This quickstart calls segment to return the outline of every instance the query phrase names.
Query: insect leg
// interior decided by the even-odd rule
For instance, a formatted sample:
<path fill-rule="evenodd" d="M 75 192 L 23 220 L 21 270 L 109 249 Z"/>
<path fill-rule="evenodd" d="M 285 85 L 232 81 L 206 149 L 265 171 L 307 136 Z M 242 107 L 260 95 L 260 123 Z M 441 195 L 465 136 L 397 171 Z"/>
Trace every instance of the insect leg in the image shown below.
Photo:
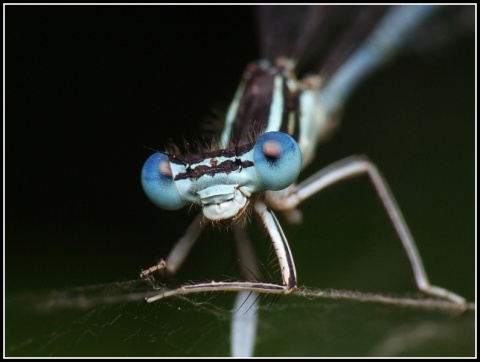
<path fill-rule="evenodd" d="M 334 163 L 319 171 L 298 185 L 293 193 L 283 199 L 276 200 L 271 197 L 267 201 L 272 207 L 282 210 L 290 210 L 295 208 L 298 204 L 316 193 L 329 186 L 346 179 L 366 174 L 368 175 L 376 191 L 382 201 L 384 207 L 401 241 L 410 261 L 418 288 L 425 293 L 450 300 L 455 303 L 462 304 L 466 303 L 464 298 L 452 292 L 437 286 L 431 285 L 427 275 L 420 255 L 412 235 L 397 203 L 386 181 L 377 168 L 369 159 L 364 156 L 353 156 Z"/>
<path fill-rule="evenodd" d="M 189 226 L 182 237 L 177 242 L 169 254 L 166 261 L 162 260 L 156 265 L 149 268 L 141 272 L 140 277 L 144 278 L 156 271 L 165 269 L 174 274 L 180 267 L 188 255 L 195 242 L 197 241 L 206 224 L 205 222 L 202 223 L 203 216 L 200 212 Z"/>
<path fill-rule="evenodd" d="M 168 290 L 146 298 L 146 301 L 150 303 L 170 296 L 183 295 L 194 293 L 216 291 L 246 291 L 259 293 L 276 294 L 288 294 L 296 290 L 297 286 L 296 273 L 292 255 L 288 243 L 278 222 L 272 211 L 268 209 L 263 202 L 257 201 L 255 204 L 255 210 L 261 218 L 271 238 L 276 253 L 279 260 L 283 285 L 270 283 L 252 282 L 248 281 L 238 282 L 211 282 L 186 285 L 173 290 Z"/>

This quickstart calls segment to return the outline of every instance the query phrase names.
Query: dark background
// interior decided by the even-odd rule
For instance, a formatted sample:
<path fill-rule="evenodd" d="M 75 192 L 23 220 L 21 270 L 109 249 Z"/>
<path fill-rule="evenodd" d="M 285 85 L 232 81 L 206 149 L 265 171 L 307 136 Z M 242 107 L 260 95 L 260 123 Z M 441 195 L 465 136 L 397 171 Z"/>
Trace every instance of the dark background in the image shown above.
<path fill-rule="evenodd" d="M 139 271 L 166 255 L 195 213 L 162 211 L 153 206 L 144 195 L 140 183 L 140 169 L 153 148 L 162 149 L 169 139 L 178 142 L 195 139 L 202 121 L 211 116 L 213 110 L 226 111 L 246 63 L 259 57 L 252 7 L 99 6 L 6 6 L 5 106 L 5 287 L 7 299 L 19 294 L 137 279 Z M 402 56 L 373 75 L 352 96 L 337 134 L 328 144 L 319 148 L 317 160 L 301 175 L 308 175 L 331 162 L 353 154 L 367 154 L 386 175 L 416 239 L 432 282 L 474 300 L 474 204 L 475 121 L 474 114 L 474 36 L 465 36 L 438 53 Z M 416 293 L 406 256 L 368 181 L 361 179 L 333 187 L 303 204 L 304 226 L 288 226 L 282 219 L 296 262 L 300 285 L 379 292 Z M 236 273 L 230 233 L 211 229 L 202 237 L 178 278 L 184 280 L 218 279 Z M 7 312 L 7 347 L 19 344 L 29 336 L 15 328 L 21 321 Z M 39 355 L 56 354 L 47 349 L 40 352 L 26 348 L 14 353 Z M 79 354 L 75 349 L 67 349 L 60 354 Z M 269 240 L 262 239 L 266 250 Z"/>

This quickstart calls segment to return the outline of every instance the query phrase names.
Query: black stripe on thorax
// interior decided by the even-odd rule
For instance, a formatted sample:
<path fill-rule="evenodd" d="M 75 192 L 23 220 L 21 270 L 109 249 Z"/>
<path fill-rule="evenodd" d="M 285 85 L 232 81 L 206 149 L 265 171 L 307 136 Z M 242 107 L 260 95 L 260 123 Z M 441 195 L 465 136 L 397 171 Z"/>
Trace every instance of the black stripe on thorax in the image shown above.
<path fill-rule="evenodd" d="M 241 144 L 242 141 L 251 139 L 252 135 L 260 135 L 267 127 L 269 119 L 274 87 L 274 80 L 277 75 L 281 75 L 283 82 L 283 89 L 284 107 L 282 111 L 282 117 L 280 129 L 277 130 L 288 134 L 298 141 L 300 124 L 299 121 L 299 101 L 300 91 L 290 91 L 287 85 L 288 76 L 286 68 L 282 66 L 268 66 L 252 63 L 247 68 L 243 76 L 243 81 L 245 85 L 245 89 L 240 101 L 230 135 L 230 144 Z M 293 111 L 294 117 L 294 125 L 289 127 L 289 118 Z"/>

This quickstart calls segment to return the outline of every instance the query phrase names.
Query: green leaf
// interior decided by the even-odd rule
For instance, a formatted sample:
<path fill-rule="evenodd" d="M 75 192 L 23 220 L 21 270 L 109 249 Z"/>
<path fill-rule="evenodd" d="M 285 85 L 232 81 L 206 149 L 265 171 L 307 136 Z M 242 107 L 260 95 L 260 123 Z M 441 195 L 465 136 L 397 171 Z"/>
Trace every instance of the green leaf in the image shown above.
<path fill-rule="evenodd" d="M 213 293 L 186 298 L 172 297 L 153 304 L 146 304 L 143 299 L 151 286 L 142 281 L 127 282 L 61 290 L 43 294 L 18 295 L 7 299 L 6 320 L 6 356 L 146 356 L 150 357 L 173 356 L 229 356 L 230 320 L 234 293 Z M 458 356 L 475 356 L 475 322 L 473 305 L 463 312 L 453 303 L 419 297 L 415 298 L 359 293 L 344 291 L 323 291 L 303 288 L 296 293 L 276 299 L 260 296 L 259 320 L 255 356 Z"/>

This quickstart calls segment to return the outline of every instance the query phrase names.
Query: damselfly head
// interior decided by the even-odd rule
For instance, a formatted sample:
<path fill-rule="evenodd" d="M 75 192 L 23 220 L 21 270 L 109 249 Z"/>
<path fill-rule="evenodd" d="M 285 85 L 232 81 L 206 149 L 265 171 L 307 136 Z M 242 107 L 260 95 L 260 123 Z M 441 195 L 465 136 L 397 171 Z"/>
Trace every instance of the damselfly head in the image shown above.
<path fill-rule="evenodd" d="M 158 152 L 149 157 L 142 170 L 142 185 L 145 192 L 152 202 L 161 208 L 169 210 L 178 209 L 190 203 L 196 203 L 202 206 L 203 214 L 209 219 L 214 221 L 235 218 L 244 211 L 252 194 L 270 190 L 281 190 L 291 185 L 296 179 L 301 169 L 302 159 L 300 148 L 293 138 L 283 132 L 268 132 L 259 137 L 258 141 L 235 147 L 198 154 L 178 155 L 171 155 Z"/>

